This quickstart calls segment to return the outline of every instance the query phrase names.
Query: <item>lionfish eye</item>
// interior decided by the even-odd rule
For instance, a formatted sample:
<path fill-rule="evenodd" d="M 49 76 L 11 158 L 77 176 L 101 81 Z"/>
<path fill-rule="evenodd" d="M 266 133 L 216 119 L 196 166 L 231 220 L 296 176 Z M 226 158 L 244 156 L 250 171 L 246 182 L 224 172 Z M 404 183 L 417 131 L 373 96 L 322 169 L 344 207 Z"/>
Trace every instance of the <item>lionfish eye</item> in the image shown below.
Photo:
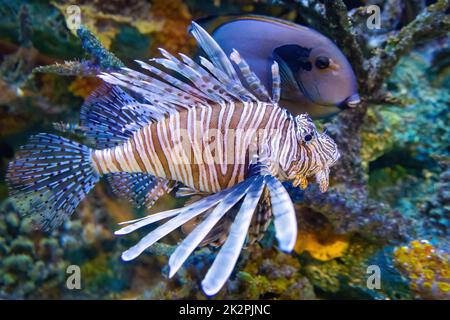
<path fill-rule="evenodd" d="M 330 59 L 327 57 L 323 56 L 319 56 L 315 61 L 315 66 L 319 69 L 325 69 L 329 67 L 330 63 Z"/>
<path fill-rule="evenodd" d="M 311 134 L 306 134 L 308 135 L 305 135 L 304 139 L 307 143 L 308 142 L 312 140 L 312 135 Z"/>

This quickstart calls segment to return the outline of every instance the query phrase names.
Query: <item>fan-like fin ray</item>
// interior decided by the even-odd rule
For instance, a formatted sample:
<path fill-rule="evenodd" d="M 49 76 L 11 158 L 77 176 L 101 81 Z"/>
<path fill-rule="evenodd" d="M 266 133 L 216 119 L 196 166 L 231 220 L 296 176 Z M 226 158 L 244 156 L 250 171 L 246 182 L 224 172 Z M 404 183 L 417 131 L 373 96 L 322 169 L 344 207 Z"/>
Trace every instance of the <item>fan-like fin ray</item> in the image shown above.
<path fill-rule="evenodd" d="M 280 249 L 287 252 L 291 252 L 294 248 L 297 237 L 297 224 L 294 206 L 286 190 L 281 183 L 281 182 L 272 176 L 267 176 L 267 186 L 269 189 L 270 197 L 274 219 L 275 230 Z"/>
<path fill-rule="evenodd" d="M 167 217 L 175 216 L 175 217 L 151 232 L 143 238 L 133 247 L 125 251 L 122 255 L 122 259 L 126 261 L 132 260 L 142 253 L 146 249 L 160 239 L 166 235 L 191 219 L 211 208 L 219 202 L 223 200 L 223 198 L 234 190 L 239 187 L 239 184 L 231 188 L 207 197 L 183 208 L 171 210 L 151 215 L 121 229 L 115 232 L 116 235 L 122 235 L 127 234 L 152 223 L 163 219 Z M 250 178 L 248 183 L 251 183 L 255 178 Z M 160 216 L 155 219 L 156 215 Z"/>
<path fill-rule="evenodd" d="M 226 55 L 214 39 L 202 28 L 196 23 L 192 22 L 190 31 L 200 46 L 206 53 L 215 66 L 220 69 L 232 79 L 240 81 L 238 76 L 234 68 Z"/>
<path fill-rule="evenodd" d="M 250 181 L 244 181 L 243 183 L 220 202 L 207 217 L 207 218 L 198 225 L 175 250 L 170 257 L 169 262 L 169 269 L 170 267 L 169 277 L 172 277 L 179 269 L 189 256 L 219 221 L 235 204 L 239 202 L 242 197 L 246 194 L 250 186 Z"/>
<path fill-rule="evenodd" d="M 239 211 L 230 229 L 230 232 L 227 239 L 215 259 L 212 265 L 209 269 L 202 283 L 202 288 L 207 295 L 213 295 L 217 293 L 228 279 L 237 261 L 245 241 L 252 217 L 261 195 L 264 187 L 264 181 L 265 177 L 259 176 L 255 182 L 251 185 L 250 189 L 246 195 Z"/>

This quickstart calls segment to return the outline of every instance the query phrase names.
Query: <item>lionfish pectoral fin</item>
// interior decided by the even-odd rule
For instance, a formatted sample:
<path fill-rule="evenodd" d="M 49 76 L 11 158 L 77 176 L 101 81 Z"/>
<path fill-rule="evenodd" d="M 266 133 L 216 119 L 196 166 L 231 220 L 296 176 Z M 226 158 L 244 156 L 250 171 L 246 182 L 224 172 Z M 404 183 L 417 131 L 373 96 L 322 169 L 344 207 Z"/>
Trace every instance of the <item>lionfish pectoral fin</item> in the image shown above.
<path fill-rule="evenodd" d="M 207 193 L 201 192 L 189 187 L 180 187 L 176 192 L 175 196 L 178 198 L 183 197 L 193 196 L 195 195 L 204 196 L 209 194 Z"/>
<path fill-rule="evenodd" d="M 122 253 L 122 259 L 126 261 L 132 260 L 142 253 L 146 249 L 165 236 L 185 223 L 215 206 L 220 202 L 239 185 L 204 198 L 192 204 L 180 209 L 175 209 L 147 216 L 147 217 L 139 219 L 133 221 L 133 223 L 115 232 L 116 235 L 124 235 L 155 222 L 168 218 L 173 217 L 173 218 L 151 232 L 139 241 L 136 245 Z M 246 183 L 251 183 L 252 179 L 251 179 Z"/>
<path fill-rule="evenodd" d="M 107 179 L 115 195 L 119 197 L 123 197 L 129 201 L 133 205 L 138 208 L 144 205 L 148 208 L 151 208 L 154 203 L 158 198 L 167 193 L 173 188 L 174 183 L 164 179 L 156 177 L 152 175 L 144 173 L 130 173 L 122 172 L 120 173 L 112 173 L 107 175 Z"/>
<path fill-rule="evenodd" d="M 239 202 L 249 189 L 254 179 L 249 179 L 233 187 L 231 192 L 225 196 L 217 206 L 207 216 L 180 244 L 170 257 L 169 262 L 169 277 L 172 277 L 178 270 L 190 255 L 200 244 L 203 240 L 216 225 L 225 214 L 235 205 Z"/>
<path fill-rule="evenodd" d="M 253 214 L 261 196 L 265 183 L 265 176 L 258 176 L 252 183 L 248 191 L 247 192 L 230 230 L 228 237 L 215 259 L 212 265 L 209 269 L 202 283 L 202 290 L 208 295 L 214 295 L 221 289 L 231 274 L 237 261 L 241 251 L 244 245 L 248 230 L 249 229 Z"/>
<path fill-rule="evenodd" d="M 272 207 L 272 211 L 274 216 L 274 222 L 276 237 L 278 241 L 280 249 L 287 252 L 291 252 L 294 248 L 297 237 L 297 224 L 294 206 L 286 190 L 281 183 L 281 182 L 272 176 L 268 176 L 266 180 L 270 195 L 270 199 Z"/>

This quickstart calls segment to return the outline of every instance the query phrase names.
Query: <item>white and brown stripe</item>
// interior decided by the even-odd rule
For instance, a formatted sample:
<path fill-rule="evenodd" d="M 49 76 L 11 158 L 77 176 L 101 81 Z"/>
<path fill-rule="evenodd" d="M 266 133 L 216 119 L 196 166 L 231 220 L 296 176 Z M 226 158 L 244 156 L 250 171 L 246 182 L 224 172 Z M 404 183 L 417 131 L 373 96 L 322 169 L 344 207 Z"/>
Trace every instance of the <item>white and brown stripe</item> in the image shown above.
<path fill-rule="evenodd" d="M 180 181 L 190 187 L 203 192 L 216 192 L 234 185 L 245 179 L 248 170 L 251 151 L 260 152 L 260 145 L 269 145 L 269 157 L 272 162 L 280 164 L 282 169 L 287 168 L 296 152 L 295 122 L 289 114 L 278 107 L 267 103 L 238 102 L 221 105 L 200 105 L 172 114 L 160 121 L 148 125 L 137 131 L 130 140 L 119 146 L 107 149 L 94 151 L 92 155 L 93 161 L 99 173 L 103 174 L 115 172 L 145 172 L 165 179 Z"/>

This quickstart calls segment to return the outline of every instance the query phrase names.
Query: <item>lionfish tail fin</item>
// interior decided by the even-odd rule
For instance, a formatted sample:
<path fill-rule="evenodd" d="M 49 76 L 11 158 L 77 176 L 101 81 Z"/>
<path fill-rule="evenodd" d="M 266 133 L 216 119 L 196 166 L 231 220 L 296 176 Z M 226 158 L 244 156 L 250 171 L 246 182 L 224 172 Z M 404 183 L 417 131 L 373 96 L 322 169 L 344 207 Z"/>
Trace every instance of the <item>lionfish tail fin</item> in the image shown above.
<path fill-rule="evenodd" d="M 10 192 L 10 196 L 23 214 L 31 216 L 34 222 L 44 230 L 49 230 L 58 226 L 72 214 L 79 202 L 83 199 L 99 180 L 99 175 L 93 166 L 91 160 L 91 149 L 76 142 L 50 134 L 41 133 L 31 137 L 28 143 L 21 147 L 14 160 L 10 162 L 7 170 L 6 179 Z"/>

